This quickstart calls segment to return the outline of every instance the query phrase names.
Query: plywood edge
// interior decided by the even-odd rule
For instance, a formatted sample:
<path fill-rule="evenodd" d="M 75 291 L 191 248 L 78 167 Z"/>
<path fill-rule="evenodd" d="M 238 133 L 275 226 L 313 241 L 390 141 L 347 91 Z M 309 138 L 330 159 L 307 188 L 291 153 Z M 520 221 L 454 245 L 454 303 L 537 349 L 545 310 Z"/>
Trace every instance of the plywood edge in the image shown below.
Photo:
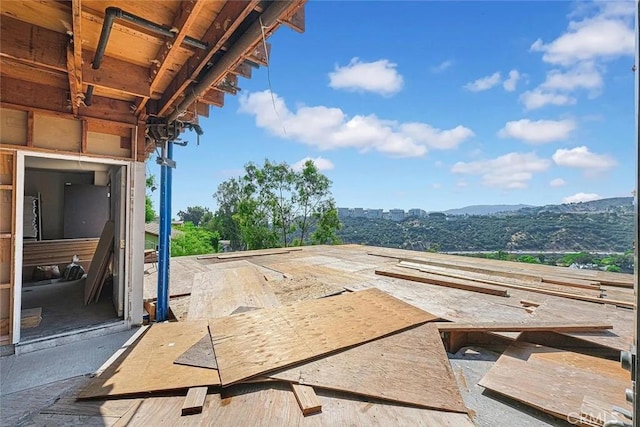
<path fill-rule="evenodd" d="M 295 383 L 291 383 L 291 387 L 293 391 L 295 397 L 302 412 L 305 417 L 312 414 L 322 412 L 322 405 L 318 399 L 313 387 L 306 385 L 299 384 Z"/>

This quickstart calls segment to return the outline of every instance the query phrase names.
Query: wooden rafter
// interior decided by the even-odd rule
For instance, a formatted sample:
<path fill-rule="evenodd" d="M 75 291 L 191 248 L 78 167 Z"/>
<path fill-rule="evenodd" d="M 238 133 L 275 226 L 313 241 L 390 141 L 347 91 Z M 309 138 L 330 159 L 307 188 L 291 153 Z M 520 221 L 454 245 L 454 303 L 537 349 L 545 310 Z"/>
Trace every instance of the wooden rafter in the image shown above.
<path fill-rule="evenodd" d="M 259 0 L 241 1 L 230 1 L 225 4 L 202 39 L 206 43 L 211 47 L 205 52 L 197 52 L 187 61 L 176 75 L 165 91 L 163 96 L 159 103 L 158 114 L 162 116 L 167 112 L 171 106 L 183 92 L 187 87 L 198 75 L 206 65 L 213 55 L 226 43 L 228 39 L 249 14 L 258 4 Z"/>
<path fill-rule="evenodd" d="M 156 65 L 151 67 L 150 73 L 151 83 L 151 90 L 154 91 L 169 67 L 177 53 L 179 48 L 202 10 L 206 6 L 206 1 L 202 0 L 185 0 L 180 3 L 180 8 L 173 23 L 173 28 L 179 29 L 174 39 L 171 43 L 167 43 L 161 48 L 159 53 L 154 62 Z"/>
<path fill-rule="evenodd" d="M 74 115 L 78 113 L 78 109 L 83 99 L 82 89 L 83 85 L 82 77 L 83 73 L 82 66 L 82 33 L 81 29 L 82 13 L 82 9 L 81 0 L 72 0 L 72 30 L 73 32 L 72 45 L 67 48 L 67 68 L 72 104 L 72 108 Z"/>

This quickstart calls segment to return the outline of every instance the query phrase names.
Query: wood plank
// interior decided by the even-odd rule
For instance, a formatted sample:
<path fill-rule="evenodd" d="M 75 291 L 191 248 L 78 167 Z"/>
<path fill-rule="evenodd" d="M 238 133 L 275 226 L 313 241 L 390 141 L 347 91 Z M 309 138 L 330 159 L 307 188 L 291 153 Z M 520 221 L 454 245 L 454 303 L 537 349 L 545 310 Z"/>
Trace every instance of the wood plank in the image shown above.
<path fill-rule="evenodd" d="M 39 326 L 42 319 L 42 307 L 36 307 L 38 308 L 22 309 L 21 312 L 21 328 L 25 329 Z"/>
<path fill-rule="evenodd" d="M 177 358 L 173 363 L 184 365 L 212 369 L 217 369 L 217 365 L 210 334 L 207 332 L 200 340 Z"/>
<path fill-rule="evenodd" d="M 84 83 L 93 85 L 99 87 L 116 90 L 123 93 L 141 97 L 149 97 L 151 93 L 148 68 L 113 58 L 108 58 L 102 62 L 100 68 L 96 70 L 92 68 L 92 62 L 95 55 L 94 52 L 85 50 L 83 53 L 83 59 L 82 72 Z"/>
<path fill-rule="evenodd" d="M 64 34 L 41 27 L 35 26 L 16 19 L 3 13 L 0 23 L 0 56 L 22 61 L 29 64 L 40 66 L 63 72 L 67 72 L 66 48 L 68 43 L 68 37 Z"/>
<path fill-rule="evenodd" d="M 291 387 L 295 397 L 301 410 L 303 415 L 305 416 L 320 412 L 322 411 L 322 406 L 318 399 L 313 387 L 308 386 L 294 383 L 292 383 Z"/>
<path fill-rule="evenodd" d="M 590 332 L 614 329 L 611 324 L 583 323 L 543 322 L 511 323 L 486 322 L 470 323 L 441 322 L 434 322 L 440 332 L 510 332 L 533 331 L 566 332 Z"/>
<path fill-rule="evenodd" d="M 477 282 L 467 281 L 463 279 L 451 278 L 444 276 L 429 273 L 419 272 L 407 272 L 397 268 L 391 267 L 392 268 L 379 269 L 375 270 L 375 274 L 394 278 L 447 287 L 497 296 L 507 297 L 509 293 L 505 290 L 491 285 L 483 285 Z"/>
<path fill-rule="evenodd" d="M 191 387 L 188 391 L 183 404 L 181 411 L 182 416 L 201 413 L 204 405 L 208 390 L 208 387 Z"/>
<path fill-rule="evenodd" d="M 597 396 L 604 401 L 630 410 L 631 406 L 625 399 L 625 389 L 632 387 L 629 373 L 620 367 L 619 362 L 522 342 L 515 342 L 505 351 L 478 385 L 524 403 L 564 420 L 571 415 L 579 416 L 584 396 Z"/>
<path fill-rule="evenodd" d="M 144 335 L 103 372 L 89 383 L 78 395 L 80 399 L 114 396 L 132 395 L 171 390 L 177 390 L 200 386 L 213 386 L 221 384 L 216 370 L 174 364 L 173 361 L 199 340 L 207 331 L 207 322 L 179 322 L 155 324 L 149 327 Z"/>
<path fill-rule="evenodd" d="M 398 403 L 446 411 L 466 413 L 466 409 L 458 388 L 438 331 L 434 323 L 428 323 L 423 325 L 360 345 L 330 356 L 293 367 L 287 370 L 269 374 L 270 378 L 301 383 L 319 388 L 348 392 Z"/>
<path fill-rule="evenodd" d="M 114 221 L 107 221 L 102 232 L 94 255 L 95 261 L 92 261 L 91 265 L 87 274 L 84 291 L 84 304 L 87 305 L 91 300 L 100 286 L 104 278 L 104 274 L 108 266 L 110 256 L 113 251 L 114 229 Z"/>
<path fill-rule="evenodd" d="M 436 316 L 416 308 L 376 289 L 368 290 L 322 299 L 301 302 L 273 309 L 264 309 L 210 320 L 209 325 L 222 385 L 227 386 L 233 383 L 339 350 L 370 341 L 415 325 L 435 320 Z"/>
<path fill-rule="evenodd" d="M 194 274 L 188 318 L 192 320 L 229 316 L 238 306 L 248 306 L 264 308 L 278 307 L 280 303 L 270 286 L 255 266 L 248 265 L 235 268 L 223 268 Z"/>
<path fill-rule="evenodd" d="M 318 398 L 323 408 L 322 412 L 309 417 L 303 417 L 289 384 L 273 383 L 265 384 L 244 384 L 225 389 L 225 394 L 208 394 L 202 413 L 191 416 L 188 421 L 193 425 L 246 426 L 259 424 L 265 426 L 367 426 L 371 425 L 384 426 L 404 425 L 409 426 L 429 426 L 474 427 L 468 415 L 388 404 L 364 399 L 327 390 L 316 390 Z M 184 425 L 180 412 L 183 398 L 178 396 L 146 398 L 130 421 L 130 425 L 138 426 L 157 425 Z"/>

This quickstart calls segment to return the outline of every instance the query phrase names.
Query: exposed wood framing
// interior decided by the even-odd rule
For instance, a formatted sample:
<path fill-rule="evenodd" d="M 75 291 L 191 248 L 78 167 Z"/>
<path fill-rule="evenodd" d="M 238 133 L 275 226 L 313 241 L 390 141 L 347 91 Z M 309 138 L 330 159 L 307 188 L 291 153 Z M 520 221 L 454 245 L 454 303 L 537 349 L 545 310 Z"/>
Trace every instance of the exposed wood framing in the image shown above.
<path fill-rule="evenodd" d="M 165 43 L 161 49 L 150 71 L 150 78 L 152 79 L 151 88 L 152 91 L 156 89 L 158 84 L 174 60 L 180 46 L 200 13 L 206 4 L 205 0 L 183 0 L 180 4 L 179 10 L 173 22 L 173 28 L 178 29 L 175 38 L 169 43 Z"/>
<path fill-rule="evenodd" d="M 86 119 L 83 119 L 81 125 L 81 150 L 82 154 L 87 152 L 88 139 L 87 141 L 88 126 L 89 128 L 88 123 Z"/>
<path fill-rule="evenodd" d="M 0 23 L 0 56 L 22 61 L 34 65 L 41 66 L 64 72 L 67 72 L 67 51 L 68 37 L 64 34 L 25 23 L 3 14 Z"/>
<path fill-rule="evenodd" d="M 202 41 L 212 46 L 205 52 L 197 52 L 185 63 L 169 85 L 159 103 L 158 114 L 163 116 L 186 88 L 198 75 L 203 69 L 214 54 L 226 43 L 228 39 L 260 1 L 253 0 L 249 1 L 231 1 L 226 3 L 202 39 Z"/>
<path fill-rule="evenodd" d="M 269 59 L 271 50 L 271 43 L 263 43 L 262 41 L 252 50 L 251 50 L 247 56 L 247 59 L 257 64 L 264 66 L 268 66 Z M 264 49 L 266 44 L 266 50 Z"/>
<path fill-rule="evenodd" d="M 250 79 L 252 74 L 252 68 L 248 63 L 244 62 L 240 64 L 234 69 L 230 72 L 238 76 Z"/>
<path fill-rule="evenodd" d="M 199 102 L 204 103 L 218 107 L 223 107 L 224 103 L 224 92 L 220 91 L 216 89 L 210 89 L 204 94 L 199 98 Z"/>
<path fill-rule="evenodd" d="M 68 52 L 67 61 L 67 67 L 69 75 L 71 97 L 72 101 L 73 114 L 77 114 L 78 108 L 84 97 L 82 90 L 83 86 L 82 53 L 82 30 L 81 32 L 82 11 L 81 0 L 72 0 L 72 22 L 73 28 L 72 51 L 72 62 Z"/>
<path fill-rule="evenodd" d="M 290 17 L 280 20 L 281 23 L 300 33 L 304 33 L 305 29 L 305 10 L 304 5 L 301 5 Z"/>
<path fill-rule="evenodd" d="M 82 53 L 84 58 L 83 69 L 83 75 L 85 83 L 104 88 L 112 89 L 135 96 L 144 97 L 149 97 L 151 92 L 148 71 L 146 68 L 113 58 L 109 58 L 103 62 L 98 70 L 93 69 L 91 63 L 95 53 L 90 51 L 86 51 Z"/>
<path fill-rule="evenodd" d="M 26 142 L 27 146 L 31 147 L 33 146 L 34 136 L 34 112 L 32 111 L 28 111 L 27 114 L 27 138 Z"/>

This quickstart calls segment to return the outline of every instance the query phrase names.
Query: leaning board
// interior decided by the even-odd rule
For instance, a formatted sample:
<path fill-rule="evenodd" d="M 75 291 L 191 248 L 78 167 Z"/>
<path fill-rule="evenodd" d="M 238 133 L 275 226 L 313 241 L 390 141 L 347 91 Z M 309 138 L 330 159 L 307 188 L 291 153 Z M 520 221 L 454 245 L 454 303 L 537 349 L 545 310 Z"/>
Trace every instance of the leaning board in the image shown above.
<path fill-rule="evenodd" d="M 78 398 L 91 398 L 107 396 L 126 395 L 181 389 L 185 389 L 197 386 L 214 386 L 220 384 L 217 370 L 174 364 L 174 360 L 196 343 L 207 333 L 207 322 L 175 322 L 169 323 L 153 324 L 138 341 L 100 375 L 92 380 L 90 384 L 78 394 Z"/>
<path fill-rule="evenodd" d="M 619 362 L 522 342 L 515 342 L 505 351 L 479 384 L 486 388 L 517 400 L 555 416 L 566 420 L 568 416 L 579 416 L 585 396 L 596 396 L 608 404 L 630 409 L 630 405 L 625 400 L 625 388 L 631 388 L 630 374 L 620 367 Z"/>
<path fill-rule="evenodd" d="M 464 404 L 437 328 L 433 323 L 428 323 L 320 359 L 270 374 L 270 378 L 367 396 L 432 409 L 463 413 L 467 412 Z"/>
<path fill-rule="evenodd" d="M 222 385 L 226 386 L 252 377 L 342 349 L 367 342 L 404 329 L 433 320 L 438 317 L 399 300 L 377 289 L 373 289 L 322 299 L 305 301 L 273 309 L 265 309 L 209 320 L 209 326 Z"/>

